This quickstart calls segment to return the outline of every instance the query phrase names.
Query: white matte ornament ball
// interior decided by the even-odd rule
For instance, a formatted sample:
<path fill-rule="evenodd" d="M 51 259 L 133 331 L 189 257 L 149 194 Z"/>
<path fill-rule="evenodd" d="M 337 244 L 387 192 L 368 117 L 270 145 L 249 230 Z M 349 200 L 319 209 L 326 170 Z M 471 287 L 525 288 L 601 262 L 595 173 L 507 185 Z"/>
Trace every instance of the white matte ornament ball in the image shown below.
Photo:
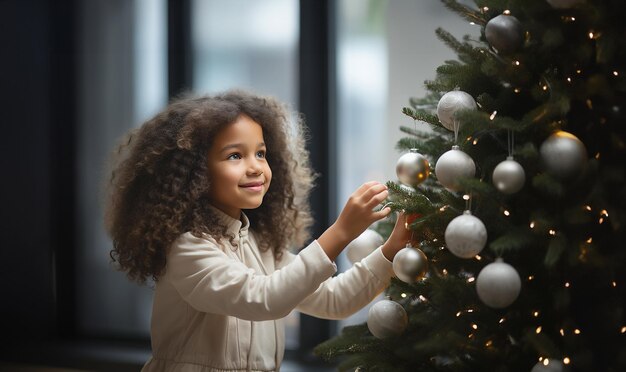
<path fill-rule="evenodd" d="M 384 243 L 383 237 L 375 231 L 370 229 L 367 229 L 355 239 L 347 245 L 346 250 L 348 260 L 353 264 L 360 261 L 374 251 Z"/>
<path fill-rule="evenodd" d="M 570 133 L 563 131 L 558 131 L 547 138 L 542 144 L 540 148 L 540 154 L 547 171 L 554 176 L 560 179 L 565 180 L 575 178 L 583 173 L 586 167 L 588 158 L 587 152 L 585 146 L 577 137 Z"/>
<path fill-rule="evenodd" d="M 562 362 L 558 360 L 554 359 L 548 359 L 544 359 L 536 364 L 532 369 L 531 372 L 564 372 L 564 366 Z"/>
<path fill-rule="evenodd" d="M 406 283 L 412 284 L 423 278 L 427 271 L 428 267 L 428 260 L 425 254 L 420 249 L 409 246 L 407 246 L 397 253 L 394 258 L 392 267 L 397 278 Z"/>
<path fill-rule="evenodd" d="M 368 312 L 367 326 L 371 333 L 377 338 L 382 339 L 398 336 L 404 332 L 408 324 L 408 317 L 406 312 L 402 306 L 396 302 L 388 300 L 381 300 L 373 305 Z"/>
<path fill-rule="evenodd" d="M 584 2 L 584 0 L 547 0 L 548 4 L 549 4 L 555 9 L 569 9 Z"/>
<path fill-rule="evenodd" d="M 522 166 L 509 155 L 506 160 L 498 164 L 493 171 L 492 180 L 495 187 L 501 192 L 505 194 L 512 194 L 517 192 L 523 188 L 525 181 L 525 173 Z"/>
<path fill-rule="evenodd" d="M 430 174 L 430 166 L 428 161 L 422 154 L 418 153 L 416 149 L 411 149 L 410 151 L 399 158 L 397 162 L 396 169 L 397 177 L 402 184 L 413 187 L 418 185 L 427 179 Z"/>
<path fill-rule="evenodd" d="M 485 36 L 490 45 L 494 48 L 501 54 L 510 54 L 519 48 L 523 42 L 523 29 L 521 24 L 518 19 L 510 15 L 501 14 L 489 20 L 485 27 Z"/>
<path fill-rule="evenodd" d="M 480 272 L 476 280 L 476 288 L 478 296 L 484 304 L 490 307 L 499 309 L 504 308 L 512 304 L 517 298 L 521 289 L 521 280 L 517 271 L 510 265 L 504 262 L 501 258 L 497 258 L 496 261 L 484 267 Z"/>
<path fill-rule="evenodd" d="M 455 120 L 455 115 L 458 110 L 476 110 L 477 106 L 473 97 L 468 93 L 461 91 L 450 91 L 443 95 L 439 101 L 437 107 L 437 116 L 444 127 L 454 132 Z"/>
<path fill-rule="evenodd" d="M 446 228 L 444 236 L 447 248 L 456 256 L 462 258 L 472 258 L 482 251 L 487 241 L 487 231 L 483 221 L 472 215 L 470 211 L 465 211 L 462 215 L 458 216 L 451 221 Z"/>
<path fill-rule="evenodd" d="M 459 150 L 459 147 L 455 145 L 452 149 L 441 155 L 436 164 L 435 169 L 435 173 L 438 180 L 445 188 L 451 191 L 461 191 L 461 186 L 458 181 L 461 178 L 469 178 L 475 176 L 476 168 L 473 159 L 463 151 Z"/>

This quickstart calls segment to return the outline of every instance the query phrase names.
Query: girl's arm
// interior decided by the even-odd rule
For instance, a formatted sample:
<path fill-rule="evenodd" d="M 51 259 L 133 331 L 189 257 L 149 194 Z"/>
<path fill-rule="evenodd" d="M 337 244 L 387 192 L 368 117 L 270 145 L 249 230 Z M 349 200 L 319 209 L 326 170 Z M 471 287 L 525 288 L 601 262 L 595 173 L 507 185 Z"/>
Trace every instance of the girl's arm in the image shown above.
<path fill-rule="evenodd" d="M 391 235 L 383 245 L 359 262 L 355 263 L 349 270 L 335 277 L 326 280 L 318 289 L 299 304 L 297 309 L 307 314 L 322 318 L 333 319 L 343 319 L 359 310 L 370 302 L 388 286 L 390 279 L 394 274 L 392 267 L 392 260 L 396 253 L 405 246 L 410 237 L 410 231 L 405 228 L 405 221 L 404 214 L 400 214 Z"/>
<path fill-rule="evenodd" d="M 259 321 L 283 318 L 304 299 L 316 290 L 320 284 L 336 272 L 336 267 L 316 241 L 312 243 L 293 258 L 289 264 L 268 275 L 259 274 L 241 262 L 227 256 L 215 241 L 196 237 L 189 233 L 185 233 L 172 246 L 165 275 L 159 280 L 171 284 L 185 301 L 197 311 L 233 316 L 243 319 Z"/>

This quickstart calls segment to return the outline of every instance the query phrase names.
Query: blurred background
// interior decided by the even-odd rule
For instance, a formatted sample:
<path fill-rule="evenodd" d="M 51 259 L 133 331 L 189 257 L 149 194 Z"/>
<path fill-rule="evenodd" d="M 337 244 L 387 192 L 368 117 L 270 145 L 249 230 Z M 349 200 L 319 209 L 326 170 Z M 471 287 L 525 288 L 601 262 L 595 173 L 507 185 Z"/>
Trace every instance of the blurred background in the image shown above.
<path fill-rule="evenodd" d="M 401 136 L 398 126 L 414 124 L 400 112 L 410 98 L 424 95 L 423 80 L 434 78 L 437 65 L 455 56 L 435 36 L 435 28 L 442 27 L 458 36 L 479 34 L 479 28 L 460 21 L 434 0 L 0 0 L 0 100 L 2 127 L 2 234 L 0 254 L 0 328 L 4 347 L 0 348 L 0 370 L 88 370 L 137 371 L 150 355 L 149 330 L 153 288 L 132 283 L 110 265 L 111 242 L 103 230 L 103 185 L 108 179 L 106 161 L 123 133 L 147 120 L 165 106 L 170 98 L 184 91 L 213 93 L 236 87 L 274 96 L 303 114 L 311 132 L 309 147 L 314 168 L 321 176 L 312 198 L 316 220 L 313 236 L 317 236 L 333 222 L 350 193 L 366 180 L 395 180 L 396 142 Z M 311 348 L 334 335 L 345 325 L 365 322 L 368 308 L 340 322 L 315 319 L 293 311 L 288 320 L 286 361 L 282 371 L 332 370 L 332 365 L 322 364 L 311 354 Z M 343 255 L 339 259 L 340 272 L 351 265 Z"/>

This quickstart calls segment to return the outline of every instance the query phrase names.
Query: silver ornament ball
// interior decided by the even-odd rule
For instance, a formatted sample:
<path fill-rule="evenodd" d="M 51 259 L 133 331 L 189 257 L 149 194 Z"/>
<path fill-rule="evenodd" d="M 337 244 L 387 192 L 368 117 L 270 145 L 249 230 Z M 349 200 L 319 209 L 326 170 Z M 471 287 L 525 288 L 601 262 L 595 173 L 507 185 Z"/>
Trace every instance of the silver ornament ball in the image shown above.
<path fill-rule="evenodd" d="M 404 332 L 408 324 L 408 317 L 406 312 L 402 306 L 394 301 L 386 300 L 381 300 L 373 305 L 368 312 L 367 326 L 371 333 L 377 338 L 382 339 L 398 336 Z"/>
<path fill-rule="evenodd" d="M 353 264 L 360 261 L 374 251 L 384 243 L 383 237 L 375 231 L 370 229 L 367 229 L 347 245 L 346 250 L 346 254 L 349 261 Z"/>
<path fill-rule="evenodd" d="M 407 246 L 397 253 L 394 258 L 392 267 L 397 278 L 406 283 L 410 284 L 414 283 L 423 278 L 427 271 L 428 267 L 428 260 L 425 254 L 420 249 Z"/>
<path fill-rule="evenodd" d="M 570 133 L 563 131 L 558 131 L 550 136 L 541 144 L 540 151 L 541 158 L 548 172 L 559 179 L 566 180 L 575 178 L 582 174 L 586 167 L 588 158 L 587 152 L 585 146 L 577 137 Z"/>
<path fill-rule="evenodd" d="M 493 172 L 492 179 L 494 186 L 501 192 L 507 194 L 512 194 L 517 192 L 523 188 L 525 181 L 525 173 L 522 166 L 510 156 L 504 161 L 503 161 L 496 166 Z"/>
<path fill-rule="evenodd" d="M 427 179 L 430 174 L 430 166 L 428 160 L 415 149 L 411 149 L 410 151 L 399 158 L 396 165 L 396 171 L 398 179 L 402 184 L 413 187 L 418 185 Z"/>
<path fill-rule="evenodd" d="M 482 251 L 487 241 L 487 231 L 483 221 L 472 215 L 470 211 L 465 211 L 462 215 L 458 216 L 451 221 L 446 228 L 444 236 L 447 248 L 456 256 L 462 258 L 472 258 Z"/>
<path fill-rule="evenodd" d="M 490 45 L 494 48 L 501 54 L 508 54 L 513 52 L 521 46 L 523 42 L 523 29 L 521 24 L 518 19 L 510 15 L 501 14 L 489 20 L 485 27 L 485 36 Z"/>
<path fill-rule="evenodd" d="M 487 306 L 494 308 L 504 308 L 512 304 L 517 298 L 521 289 L 521 280 L 519 275 L 515 269 L 510 265 L 504 262 L 501 258 L 497 258 L 495 262 L 489 264 L 481 270 L 476 280 L 476 288 L 478 296 Z"/>
<path fill-rule="evenodd" d="M 562 372 L 565 370 L 562 362 L 558 360 L 554 359 L 545 359 L 535 364 L 535 365 L 531 370 L 531 372 Z"/>
<path fill-rule="evenodd" d="M 584 0 L 545 0 L 555 9 L 569 9 L 584 2 Z"/>
<path fill-rule="evenodd" d="M 468 93 L 461 91 L 450 91 L 443 95 L 439 101 L 437 107 L 437 116 L 444 127 L 454 132 L 455 115 L 458 110 L 476 110 L 477 106 L 473 97 Z"/>
<path fill-rule="evenodd" d="M 474 177 L 476 169 L 473 159 L 463 151 L 459 150 L 459 147 L 455 145 L 452 149 L 441 155 L 436 164 L 435 169 L 435 173 L 438 180 L 445 188 L 451 191 L 461 191 L 461 186 L 458 181 L 461 178 L 467 178 Z"/>

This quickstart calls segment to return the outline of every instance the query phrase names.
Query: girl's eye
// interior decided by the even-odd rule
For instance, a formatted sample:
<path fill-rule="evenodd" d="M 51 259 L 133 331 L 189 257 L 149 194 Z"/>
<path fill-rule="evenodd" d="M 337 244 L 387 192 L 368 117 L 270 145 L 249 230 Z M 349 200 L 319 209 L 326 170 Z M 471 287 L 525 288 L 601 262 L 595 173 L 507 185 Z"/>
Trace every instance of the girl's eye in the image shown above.
<path fill-rule="evenodd" d="M 265 158 L 266 154 L 265 150 L 262 150 L 257 152 L 257 157 L 260 158 Z"/>
<path fill-rule="evenodd" d="M 237 153 L 234 153 L 230 155 L 226 158 L 229 160 L 236 160 L 241 159 L 241 155 Z"/>

